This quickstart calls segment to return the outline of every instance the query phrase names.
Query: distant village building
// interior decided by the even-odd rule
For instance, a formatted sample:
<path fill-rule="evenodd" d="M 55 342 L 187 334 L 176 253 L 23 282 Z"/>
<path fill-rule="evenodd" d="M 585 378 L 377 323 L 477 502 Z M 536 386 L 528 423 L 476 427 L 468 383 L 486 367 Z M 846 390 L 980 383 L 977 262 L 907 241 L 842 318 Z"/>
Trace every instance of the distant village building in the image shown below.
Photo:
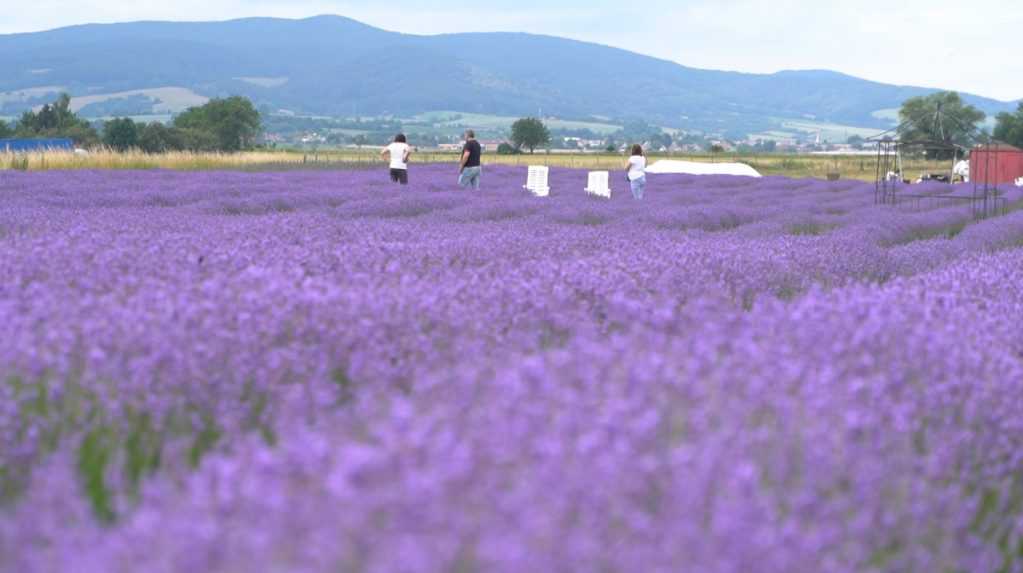
<path fill-rule="evenodd" d="M 709 142 L 711 146 L 715 146 L 719 148 L 725 152 L 733 152 L 736 150 L 736 146 L 732 143 L 728 141 L 724 140 L 712 140 Z"/>
<path fill-rule="evenodd" d="M 569 148 L 573 147 L 584 150 L 603 149 L 605 148 L 607 144 L 605 140 L 599 139 L 588 139 L 572 136 L 563 138 L 564 145 Z"/>
<path fill-rule="evenodd" d="M 497 152 L 499 146 L 507 142 L 500 140 L 480 140 L 479 142 L 483 151 L 488 152 Z"/>
<path fill-rule="evenodd" d="M 317 133 L 311 133 L 303 135 L 300 139 L 301 143 L 306 144 L 322 144 L 327 142 L 326 137 Z"/>
<path fill-rule="evenodd" d="M 479 140 L 483 152 L 497 152 L 500 145 L 507 142 L 500 140 Z M 464 142 L 457 143 L 442 143 L 437 146 L 438 149 L 442 151 L 452 151 L 457 152 L 462 150 L 464 146 Z"/>

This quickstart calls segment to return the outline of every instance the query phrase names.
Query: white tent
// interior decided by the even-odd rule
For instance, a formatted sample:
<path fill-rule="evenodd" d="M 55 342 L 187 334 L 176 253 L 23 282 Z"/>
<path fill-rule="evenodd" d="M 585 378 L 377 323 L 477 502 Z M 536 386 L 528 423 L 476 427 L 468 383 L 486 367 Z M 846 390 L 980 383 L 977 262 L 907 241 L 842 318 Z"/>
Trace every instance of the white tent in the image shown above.
<path fill-rule="evenodd" d="M 954 165 L 953 174 L 962 177 L 965 182 L 969 182 L 970 170 L 970 165 L 969 161 L 961 160 Z"/>
<path fill-rule="evenodd" d="M 709 163 L 674 160 L 660 160 L 647 168 L 647 173 L 654 174 L 679 174 L 702 175 L 728 175 L 752 177 L 762 177 L 755 169 L 748 165 L 740 163 Z"/>

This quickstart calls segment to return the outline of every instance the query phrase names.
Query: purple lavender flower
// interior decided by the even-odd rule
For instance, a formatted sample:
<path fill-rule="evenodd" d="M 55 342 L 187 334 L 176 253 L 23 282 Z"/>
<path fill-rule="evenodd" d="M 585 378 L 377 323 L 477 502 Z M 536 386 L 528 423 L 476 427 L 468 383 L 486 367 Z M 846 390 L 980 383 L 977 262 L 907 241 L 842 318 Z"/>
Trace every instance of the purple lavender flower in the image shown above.
<path fill-rule="evenodd" d="M 447 166 L 414 166 L 409 187 L 398 189 L 377 171 L 258 173 L 0 172 L 0 566 L 2 571 L 835 571 L 1018 571 L 1023 536 L 1023 210 L 978 222 L 967 205 L 935 203 L 908 210 L 874 205 L 871 185 L 776 178 L 651 176 L 644 202 L 633 201 L 622 184 L 607 201 L 585 195 L 585 172 L 553 170 L 551 198 L 540 199 L 523 192 L 524 168 L 488 167 L 481 192 L 458 190 Z"/>

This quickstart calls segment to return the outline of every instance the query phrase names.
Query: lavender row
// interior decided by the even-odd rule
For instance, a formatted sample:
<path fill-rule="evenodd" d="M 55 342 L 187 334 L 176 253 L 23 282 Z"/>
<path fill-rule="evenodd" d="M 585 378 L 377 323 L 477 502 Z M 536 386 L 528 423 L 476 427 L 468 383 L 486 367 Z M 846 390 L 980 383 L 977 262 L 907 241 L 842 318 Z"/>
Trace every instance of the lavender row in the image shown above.
<path fill-rule="evenodd" d="M 150 570 L 664 570 L 735 571 L 994 570 L 1020 548 L 1019 380 L 1023 380 L 1023 212 L 977 223 L 965 207 L 906 212 L 873 205 L 871 187 L 852 183 L 674 177 L 651 179 L 647 201 L 599 200 L 566 191 L 584 183 L 585 173 L 553 171 L 555 194 L 549 202 L 524 195 L 519 170 L 489 170 L 482 194 L 454 190 L 446 169 L 415 170 L 409 190 L 390 187 L 375 173 L 206 174 L 0 174 L 0 497 L 0 570 Z"/>
<path fill-rule="evenodd" d="M 36 547 L 10 563 L 22 569 L 131 570 L 341 570 L 393 571 L 565 569 L 742 571 L 995 570 L 1005 558 L 996 541 L 1007 538 L 1011 554 L 1020 542 L 1021 401 L 1023 334 L 1023 250 L 1008 256 L 978 258 L 882 288 L 856 287 L 743 312 L 719 303 L 633 307 L 630 325 L 609 337 L 581 330 L 558 349 L 481 358 L 417 377 L 417 383 L 400 391 L 362 379 L 325 397 L 337 406 L 311 409 L 301 388 L 278 388 L 282 422 L 274 446 L 255 433 L 213 453 L 191 478 L 160 477 L 149 484 L 134 510 L 112 531 L 91 521 L 87 502 L 75 493 L 74 453 L 66 449 L 49 459 L 27 499 L 2 527 L 10 548 Z"/>

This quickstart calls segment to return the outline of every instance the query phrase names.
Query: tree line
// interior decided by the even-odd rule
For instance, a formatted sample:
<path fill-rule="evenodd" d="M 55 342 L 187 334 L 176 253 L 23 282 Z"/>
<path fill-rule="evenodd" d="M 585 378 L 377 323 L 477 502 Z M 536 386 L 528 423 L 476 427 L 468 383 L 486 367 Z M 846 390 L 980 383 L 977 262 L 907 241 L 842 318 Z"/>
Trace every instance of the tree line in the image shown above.
<path fill-rule="evenodd" d="M 77 116 L 70 108 L 70 97 L 66 94 L 62 94 L 54 103 L 44 105 L 37 111 L 26 111 L 14 125 L 10 126 L 6 122 L 0 121 L 0 138 L 66 138 L 74 140 L 76 144 L 87 145 L 96 145 L 99 141 L 99 137 L 96 131 L 89 122 Z"/>
<path fill-rule="evenodd" d="M 253 148 L 261 131 L 261 116 L 249 99 L 237 96 L 211 100 L 204 105 L 190 108 L 175 117 L 169 126 L 159 122 L 144 123 L 128 118 L 117 118 L 105 121 L 99 129 L 72 111 L 68 94 L 62 94 L 54 103 L 44 105 L 36 111 L 26 111 L 13 126 L 0 120 L 0 138 L 68 138 L 81 148 L 102 145 L 118 151 L 137 149 L 147 153 L 160 153 L 172 151 L 219 152 L 235 152 Z"/>
<path fill-rule="evenodd" d="M 978 137 L 988 135 L 977 127 L 988 118 L 986 114 L 972 105 L 966 104 L 957 92 L 940 92 L 931 95 L 912 98 L 905 102 L 899 112 L 899 119 L 907 126 L 900 135 L 905 141 L 924 141 L 968 148 L 978 142 Z M 1023 103 L 1020 104 L 1014 113 L 1004 112 L 997 115 L 994 130 L 990 134 L 994 139 L 1023 149 Z M 949 150 L 933 149 L 928 154 L 941 158 L 949 158 L 953 152 Z"/>
<path fill-rule="evenodd" d="M 253 148 L 262 129 L 262 119 L 259 112 L 247 98 L 237 96 L 211 100 L 205 105 L 191 108 L 175 117 L 169 126 L 158 122 L 147 123 L 137 122 L 129 118 L 117 118 L 106 121 L 98 129 L 71 110 L 71 98 L 63 93 L 56 101 L 35 111 L 26 111 L 12 126 L 0 120 L 0 138 L 69 138 L 80 147 L 93 147 L 101 144 L 119 151 L 138 149 L 148 153 L 159 153 L 171 151 L 234 152 Z M 987 118 L 985 113 L 968 104 L 955 92 L 942 92 L 906 100 L 899 112 L 900 120 L 908 123 L 909 128 L 900 135 L 906 140 L 924 140 L 968 147 L 974 142 L 977 126 Z M 541 119 L 527 117 L 514 122 L 511 131 L 511 144 L 502 146 L 501 153 L 520 153 L 527 148 L 530 153 L 551 142 L 551 133 Z M 998 114 L 992 135 L 995 139 L 1023 148 L 1023 102 L 1015 112 Z M 623 137 L 659 132 L 649 138 L 666 137 L 670 146 L 670 137 L 642 122 L 622 128 L 619 135 Z M 939 108 L 946 119 L 940 127 L 934 121 Z"/>

